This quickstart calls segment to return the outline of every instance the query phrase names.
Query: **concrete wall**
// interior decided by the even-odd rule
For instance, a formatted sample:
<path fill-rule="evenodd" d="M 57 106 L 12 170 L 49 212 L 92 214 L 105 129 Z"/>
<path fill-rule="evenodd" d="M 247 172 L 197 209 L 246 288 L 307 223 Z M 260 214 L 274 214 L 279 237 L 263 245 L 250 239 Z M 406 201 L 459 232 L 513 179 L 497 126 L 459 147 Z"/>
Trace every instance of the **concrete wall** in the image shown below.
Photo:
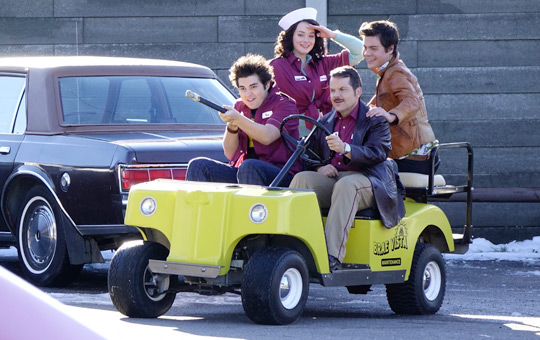
<path fill-rule="evenodd" d="M 509 201 L 520 199 L 515 188 L 531 188 L 534 203 L 492 202 L 476 204 L 473 211 L 475 234 L 493 239 L 507 232 L 510 238 L 521 238 L 540 233 L 540 178 L 539 174 L 540 156 L 539 112 L 540 98 L 540 0 L 383 0 L 368 2 L 352 0 L 216 0 L 194 1 L 189 0 L 129 1 L 82 0 L 0 0 L 0 56 L 31 55 L 104 55 L 175 59 L 203 64 L 215 70 L 222 79 L 228 82 L 227 70 L 235 59 L 249 52 L 260 53 L 271 59 L 275 39 L 280 30 L 277 23 L 281 15 L 307 4 L 326 7 L 326 22 L 330 28 L 357 35 L 361 22 L 388 18 L 398 24 L 402 40 L 399 47 L 402 58 L 417 76 L 424 91 L 430 119 L 440 142 L 469 141 L 475 149 L 475 187 L 489 196 L 492 191 Z M 442 173 L 452 180 L 461 178 L 465 154 L 443 153 Z M 464 224 L 464 211 L 461 203 L 440 203 L 449 214 L 452 225 L 458 226 Z M 362 61 L 358 67 L 365 83 L 363 100 L 368 100 L 374 91 L 376 79 Z M 334 52 L 340 48 L 330 41 L 330 50 Z"/>

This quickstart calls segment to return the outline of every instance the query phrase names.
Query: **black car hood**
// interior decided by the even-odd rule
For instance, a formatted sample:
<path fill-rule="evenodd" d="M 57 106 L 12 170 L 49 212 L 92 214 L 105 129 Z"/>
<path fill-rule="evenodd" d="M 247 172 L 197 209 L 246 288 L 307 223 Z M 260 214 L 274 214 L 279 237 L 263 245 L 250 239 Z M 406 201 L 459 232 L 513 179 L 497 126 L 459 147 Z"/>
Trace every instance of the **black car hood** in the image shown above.
<path fill-rule="evenodd" d="M 136 156 L 134 163 L 142 164 L 146 163 L 157 164 L 167 163 L 180 164 L 184 164 L 193 158 L 203 156 L 223 161 L 227 161 L 224 155 L 222 144 L 223 133 L 180 132 L 133 132 L 129 133 L 89 134 L 79 135 L 79 137 L 94 139 L 118 145 L 122 148 L 132 150 Z"/>

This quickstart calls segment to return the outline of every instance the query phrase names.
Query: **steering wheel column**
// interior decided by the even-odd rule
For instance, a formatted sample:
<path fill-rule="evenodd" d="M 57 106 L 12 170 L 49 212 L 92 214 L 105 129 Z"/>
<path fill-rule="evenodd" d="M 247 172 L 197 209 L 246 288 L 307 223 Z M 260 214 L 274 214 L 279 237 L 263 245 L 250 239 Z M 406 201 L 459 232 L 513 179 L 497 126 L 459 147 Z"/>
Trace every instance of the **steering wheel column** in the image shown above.
<path fill-rule="evenodd" d="M 310 117 L 302 115 L 291 115 L 283 120 L 280 126 L 280 132 L 283 140 L 288 149 L 294 153 L 291 156 L 279 173 L 269 186 L 271 188 L 277 188 L 298 158 L 305 162 L 316 166 L 328 164 L 334 156 L 335 152 L 331 151 L 330 156 L 325 159 L 319 155 L 308 146 L 317 129 L 321 129 L 327 137 L 331 133 L 322 123 Z M 306 137 L 301 137 L 299 141 L 286 133 L 284 127 L 287 122 L 294 119 L 307 121 L 313 124 L 315 126 Z"/>

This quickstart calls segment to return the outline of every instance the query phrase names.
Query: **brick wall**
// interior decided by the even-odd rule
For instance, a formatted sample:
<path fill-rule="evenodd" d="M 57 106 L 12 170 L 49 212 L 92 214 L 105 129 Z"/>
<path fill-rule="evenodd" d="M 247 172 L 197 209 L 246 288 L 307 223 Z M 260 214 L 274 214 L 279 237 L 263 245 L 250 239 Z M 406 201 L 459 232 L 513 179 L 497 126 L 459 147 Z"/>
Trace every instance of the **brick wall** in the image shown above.
<path fill-rule="evenodd" d="M 440 142 L 469 141 L 475 149 L 475 188 L 491 190 L 509 201 L 520 199 L 519 188 L 529 188 L 533 199 L 538 199 L 540 192 L 540 135 L 537 131 L 540 126 L 540 0 L 409 0 L 397 1 L 383 0 L 368 2 L 353 0 L 327 0 L 327 26 L 356 36 L 361 22 L 388 18 L 398 24 L 402 40 L 398 48 L 404 61 L 418 77 L 425 95 L 430 120 Z M 275 39 L 280 30 L 277 24 L 280 17 L 291 10 L 305 6 L 305 0 L 205 0 L 117 1 L 95 0 L 0 0 L 0 56 L 32 55 L 107 55 L 172 59 L 199 63 L 212 68 L 228 84 L 227 70 L 235 59 L 249 52 L 259 53 L 272 58 Z M 540 234 L 540 203 L 480 202 L 475 204 L 473 215 L 477 235 L 493 230 L 500 235 L 507 226 L 526 234 Z M 458 179 L 463 167 L 464 154 L 444 154 L 441 170 L 449 179 Z M 365 83 L 363 99 L 368 101 L 374 90 L 376 78 L 361 61 L 358 67 Z M 453 225 L 462 225 L 464 220 L 462 203 L 442 203 Z M 330 51 L 338 51 L 338 46 L 330 42 Z M 310 0 L 323 6 L 326 1 Z"/>

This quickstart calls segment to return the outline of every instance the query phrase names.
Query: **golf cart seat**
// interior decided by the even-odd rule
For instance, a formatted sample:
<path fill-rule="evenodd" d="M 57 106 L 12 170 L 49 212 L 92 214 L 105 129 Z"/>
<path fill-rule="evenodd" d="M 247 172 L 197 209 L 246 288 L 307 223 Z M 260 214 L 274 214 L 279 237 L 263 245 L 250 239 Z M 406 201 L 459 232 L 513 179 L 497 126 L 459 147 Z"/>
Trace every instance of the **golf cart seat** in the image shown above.
<path fill-rule="evenodd" d="M 425 174 L 406 172 L 400 172 L 399 175 L 406 191 L 406 196 L 414 199 L 420 202 L 427 203 L 428 198 L 449 198 L 456 193 L 464 192 L 470 197 L 472 190 L 472 149 L 468 143 L 442 143 L 432 150 L 432 154 L 436 155 L 440 149 L 451 149 L 464 148 L 468 150 L 467 183 L 462 185 L 455 185 L 447 184 L 445 179 L 442 175 L 434 174 L 434 164 L 432 164 L 430 174 Z M 431 157 L 434 163 L 435 156 Z"/>
<path fill-rule="evenodd" d="M 461 193 L 465 195 L 466 208 L 465 227 L 464 234 L 454 234 L 454 243 L 456 248 L 455 253 L 465 253 L 468 249 L 468 244 L 471 243 L 472 227 L 471 219 L 472 211 L 472 202 L 473 180 L 472 176 L 473 170 L 473 151 L 471 145 L 465 142 L 456 142 L 452 143 L 442 143 L 431 151 L 433 155 L 432 160 L 433 163 L 436 155 L 441 149 L 466 149 L 467 153 L 467 165 L 466 182 L 459 185 L 453 185 L 447 184 L 443 176 L 434 174 L 434 164 L 432 163 L 430 174 L 427 175 L 423 174 L 402 172 L 398 173 L 405 188 L 406 196 L 413 199 L 418 202 L 426 203 L 433 198 L 435 202 L 441 199 L 447 199 L 457 193 Z"/>
<path fill-rule="evenodd" d="M 418 173 L 406 172 L 400 172 L 399 175 L 402 182 L 405 188 L 426 188 L 429 184 L 429 175 L 422 174 Z M 433 185 L 437 187 L 446 185 L 446 181 L 442 175 L 434 175 Z"/>

